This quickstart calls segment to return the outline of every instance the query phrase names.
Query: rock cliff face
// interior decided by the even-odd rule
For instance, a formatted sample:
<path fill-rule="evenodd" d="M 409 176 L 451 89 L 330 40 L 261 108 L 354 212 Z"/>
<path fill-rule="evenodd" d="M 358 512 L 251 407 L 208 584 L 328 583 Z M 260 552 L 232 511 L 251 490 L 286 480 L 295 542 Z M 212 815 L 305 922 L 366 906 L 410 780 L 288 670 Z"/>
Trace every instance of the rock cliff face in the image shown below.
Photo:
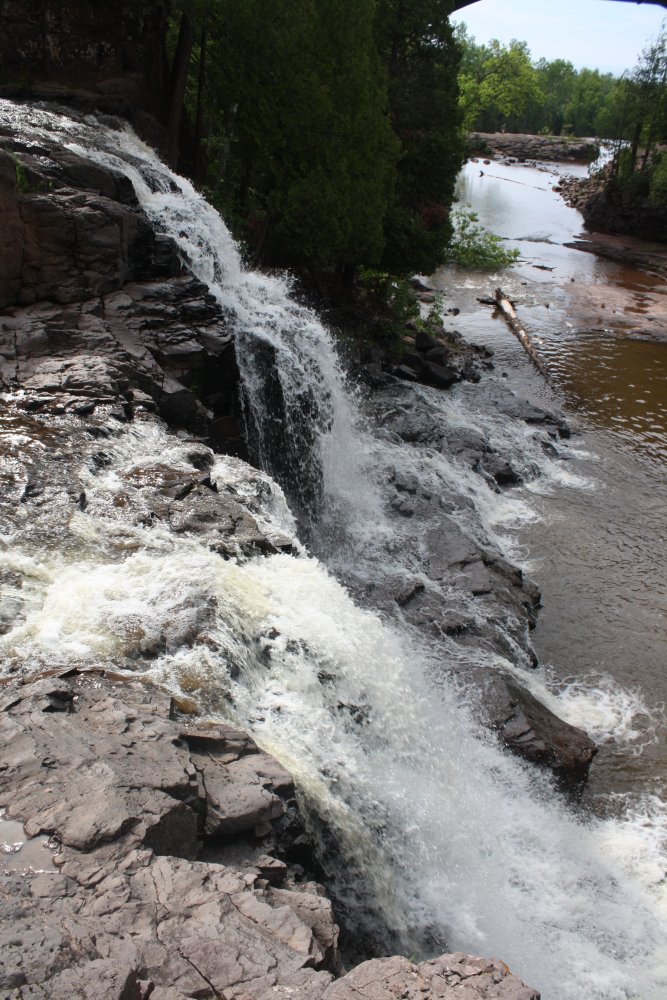
<path fill-rule="evenodd" d="M 29 389 L 33 411 L 47 404 L 68 412 L 91 413 L 99 402 L 113 402 L 125 408 L 127 417 L 137 406 L 158 412 L 167 420 L 207 434 L 231 451 L 241 447 L 237 416 L 237 374 L 233 346 L 222 315 L 208 289 L 185 270 L 172 242 L 156 235 L 138 205 L 131 185 L 125 177 L 98 167 L 55 143 L 35 151 L 13 132 L 0 137 L 0 218 L 0 308 L 6 310 L 0 328 L 0 384 Z M 200 402 L 210 384 L 215 411 Z M 199 386 L 197 396 L 185 384 Z"/>
<path fill-rule="evenodd" d="M 607 169 L 589 178 L 562 178 L 560 183 L 566 202 L 581 212 L 587 229 L 592 232 L 609 233 L 635 237 L 643 240 L 667 243 L 667 211 L 650 205 L 647 197 L 628 192 L 612 180 Z"/>
<path fill-rule="evenodd" d="M 2 0 L 0 13 L 0 96 L 74 100 L 80 104 L 131 117 L 138 130 L 162 149 L 167 141 L 164 129 L 168 86 L 165 45 L 169 5 L 151 0 L 119 0 L 115 4 L 100 0 L 63 0 L 59 4 L 48 0 Z"/>

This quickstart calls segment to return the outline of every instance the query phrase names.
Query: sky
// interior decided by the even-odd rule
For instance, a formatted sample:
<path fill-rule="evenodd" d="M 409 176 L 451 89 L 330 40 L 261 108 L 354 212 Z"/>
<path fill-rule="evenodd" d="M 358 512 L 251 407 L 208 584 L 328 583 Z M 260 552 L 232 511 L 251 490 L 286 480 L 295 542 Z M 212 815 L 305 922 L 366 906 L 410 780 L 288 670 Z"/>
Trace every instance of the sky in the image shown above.
<path fill-rule="evenodd" d="M 533 60 L 563 58 L 572 62 L 577 69 L 584 67 L 619 74 L 634 67 L 642 50 L 656 38 L 663 18 L 667 18 L 667 9 L 656 5 L 608 0 L 480 0 L 450 16 L 453 23 L 466 23 L 469 33 L 481 45 L 496 37 L 505 45 L 514 38 L 528 43 Z"/>

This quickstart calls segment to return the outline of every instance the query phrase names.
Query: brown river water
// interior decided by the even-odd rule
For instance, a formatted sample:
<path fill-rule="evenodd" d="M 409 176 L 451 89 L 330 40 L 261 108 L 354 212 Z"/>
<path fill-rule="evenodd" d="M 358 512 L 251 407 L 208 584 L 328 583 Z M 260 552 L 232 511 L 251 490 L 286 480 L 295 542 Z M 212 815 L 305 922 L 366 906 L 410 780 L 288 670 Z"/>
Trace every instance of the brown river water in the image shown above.
<path fill-rule="evenodd" d="M 565 464 L 563 489 L 522 489 L 538 519 L 516 528 L 516 541 L 531 575 L 542 589 L 544 606 L 533 641 L 543 667 L 534 680 L 535 694 L 557 696 L 552 708 L 594 734 L 600 745 L 585 798 L 592 804 L 616 792 L 645 800 L 647 823 L 651 823 L 652 804 L 667 800 L 667 471 L 667 284 L 661 276 L 564 245 L 586 237 L 580 214 L 567 206 L 554 190 L 560 171 L 583 175 L 586 168 L 558 165 L 541 168 L 471 161 L 459 178 L 458 199 L 477 211 L 481 224 L 522 251 L 519 264 L 497 272 L 442 269 L 431 282 L 445 294 L 444 309 L 459 307 L 461 315 L 445 318 L 469 339 L 493 348 L 497 369 L 516 391 L 544 405 L 562 408 L 574 430 L 571 459 Z M 499 285 L 513 299 L 521 321 L 543 357 L 552 381 L 550 385 L 540 376 L 500 315 L 477 298 L 493 295 Z M 600 237 L 617 249 L 647 249 L 631 239 Z"/>

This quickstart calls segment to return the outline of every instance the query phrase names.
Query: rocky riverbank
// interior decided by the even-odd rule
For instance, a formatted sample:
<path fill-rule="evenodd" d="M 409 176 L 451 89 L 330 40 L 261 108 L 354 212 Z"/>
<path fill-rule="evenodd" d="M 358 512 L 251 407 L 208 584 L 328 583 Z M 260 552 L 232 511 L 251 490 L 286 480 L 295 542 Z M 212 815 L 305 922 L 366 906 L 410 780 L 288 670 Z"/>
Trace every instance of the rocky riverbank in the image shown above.
<path fill-rule="evenodd" d="M 488 133 L 474 132 L 469 135 L 468 146 L 471 153 L 486 154 L 505 157 L 518 162 L 532 161 L 588 163 L 592 162 L 599 156 L 600 150 L 599 145 L 590 140 L 561 136 L 549 136 L 506 133 Z"/>
<path fill-rule="evenodd" d="M 291 858 L 298 852 L 300 832 L 293 782 L 285 770 L 243 734 L 225 725 L 198 723 L 179 715 L 178 707 L 162 692 L 100 672 L 52 674 L 3 686 L 0 728 L 6 749 L 0 783 L 0 803 L 23 822 L 28 838 L 51 837 L 40 869 L 22 866 L 21 851 L 10 853 L 2 868 L 3 919 L 0 982 L 5 1000 L 72 1000 L 76 997 L 104 1000 L 178 1000 L 185 997 L 267 1000 L 280 994 L 307 1000 L 352 1000 L 353 996 L 539 999 L 500 963 L 456 953 L 418 964 L 399 957 L 369 961 L 344 975 L 330 900 Z M 10 824 L 0 818 L 0 837 Z"/>
<path fill-rule="evenodd" d="M 183 262 L 171 241 L 155 233 L 123 174 L 95 164 L 44 135 L 36 145 L 7 116 L 0 132 L 0 348 L 3 528 L 8 538 L 2 572 L 3 710 L 0 723 L 9 750 L 0 780 L 0 803 L 31 837 L 52 837 L 57 868 L 21 874 L 19 850 L 6 877 L 5 958 L 0 980 L 7 998 L 96 996 L 103 1000 L 173 999 L 195 996 L 261 1000 L 278 994 L 334 1000 L 355 996 L 536 998 L 500 963 L 451 954 L 417 965 L 403 958 L 376 959 L 344 975 L 331 904 L 301 863 L 308 853 L 289 775 L 245 735 L 202 719 L 224 717 L 237 664 L 215 637 L 216 603 L 156 575 L 160 560 L 138 570 L 166 597 L 158 614 L 154 606 L 122 607 L 112 573 L 145 546 L 158 555 L 176 539 L 229 566 L 297 550 L 291 535 L 271 521 L 272 483 L 237 457 L 212 476 L 217 454 L 245 455 L 234 341 L 225 312 Z M 351 585 L 366 604 L 435 636 L 512 655 L 504 635 L 527 657 L 540 595 L 517 569 L 464 533 L 453 514 L 468 499 L 431 495 L 424 485 L 396 473 L 385 486 L 395 522 L 422 525 L 423 575 L 365 587 Z M 497 454 L 483 437 L 436 420 L 415 386 L 434 393 L 462 380 L 508 417 L 534 428 L 551 451 L 568 431 L 562 420 L 483 383 L 487 355 L 467 349 L 456 335 L 415 328 L 401 364 L 370 365 L 363 373 L 373 406 L 394 438 L 419 449 L 452 453 L 495 491 L 519 481 L 510 456 Z M 511 748 L 570 782 L 584 777 L 595 748 L 584 734 L 562 723 L 511 678 L 481 670 L 463 681 L 480 689 L 480 714 Z M 90 567 L 73 604 L 59 603 L 62 575 L 73 562 Z M 220 659 L 215 686 L 187 673 L 185 654 Z M 155 687 L 154 664 L 169 656 L 178 700 Z M 104 613 L 94 616 L 85 596 L 96 587 L 113 591 Z M 246 636 L 268 648 L 277 635 Z M 488 624 L 469 613 L 472 600 L 481 607 Z M 54 643 L 83 631 L 87 640 Z"/>
<path fill-rule="evenodd" d="M 608 169 L 604 169 L 587 178 L 561 178 L 559 184 L 563 197 L 569 205 L 582 213 L 587 230 L 596 233 L 606 233 L 632 237 L 644 241 L 652 241 L 663 244 L 667 241 L 667 211 L 658 209 L 649 203 L 647 196 L 628 190 L 614 181 Z M 628 247 L 628 262 L 645 269 L 657 270 L 662 274 L 666 273 L 664 254 L 660 249 L 652 252 L 650 248 L 639 250 Z M 598 241 L 600 255 L 618 259 L 613 253 L 613 247 L 604 241 Z"/>

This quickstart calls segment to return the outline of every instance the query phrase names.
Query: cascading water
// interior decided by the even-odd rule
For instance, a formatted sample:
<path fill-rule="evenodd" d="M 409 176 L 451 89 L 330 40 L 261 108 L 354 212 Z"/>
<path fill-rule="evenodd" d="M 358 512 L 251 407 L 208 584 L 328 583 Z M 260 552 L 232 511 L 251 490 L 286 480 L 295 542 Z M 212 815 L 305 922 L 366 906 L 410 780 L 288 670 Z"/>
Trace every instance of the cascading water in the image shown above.
<path fill-rule="evenodd" d="M 434 641 L 359 608 L 322 563 L 306 554 L 266 556 L 238 563 L 222 560 L 195 539 L 155 529 L 120 527 L 114 499 L 130 471 L 164 455 L 166 431 L 149 424 L 122 429 L 106 448 L 109 462 L 86 482 L 89 505 L 71 521 L 80 547 L 48 555 L 22 542 L 19 524 L 1 556 L 31 583 L 21 621 L 0 639 L 6 660 L 36 665 L 55 656 L 60 662 L 122 664 L 133 658 L 138 669 L 180 693 L 200 689 L 211 712 L 228 712 L 291 769 L 307 803 L 334 835 L 342 855 L 334 881 L 349 914 L 374 895 L 378 918 L 406 950 L 447 947 L 498 955 L 548 1000 L 659 999 L 667 988 L 664 842 L 658 832 L 661 804 L 650 801 L 615 820 L 578 816 L 534 769 L 503 753 L 468 711 L 469 693 L 448 682 L 434 683 L 434 668 L 444 655 L 492 658 L 493 654 Z M 319 511 L 321 547 L 346 579 L 419 573 L 418 541 L 383 514 L 382 491 L 388 475 L 412 476 L 431 492 L 455 489 L 467 499 L 454 513 L 464 529 L 485 544 L 511 545 L 510 524 L 532 516 L 528 502 L 499 498 L 475 474 L 436 449 L 411 450 L 399 437 L 364 424 L 346 388 L 330 336 L 313 314 L 291 299 L 288 281 L 245 270 L 223 221 L 186 181 L 170 172 L 129 131 L 2 103 L 1 114 L 15 117 L 29 136 L 56 135 L 73 150 L 127 174 L 155 227 L 174 237 L 194 272 L 209 284 L 234 326 L 256 453 L 269 472 L 290 473 L 302 515 Z M 443 426 L 484 427 L 529 468 L 537 462 L 555 484 L 560 469 L 530 433 L 477 413 L 464 392 L 445 397 L 432 390 L 413 390 Z M 209 645 L 190 646 L 183 639 L 201 608 L 206 608 Z M 222 457 L 210 473 L 243 486 L 243 469 Z M 276 487 L 266 518 L 294 530 Z M 263 405 L 268 391 L 281 403 L 281 425 Z M 153 635 L 163 636 L 159 654 L 144 655 Z M 188 466 L 187 449 L 174 445 L 173 461 Z"/>

